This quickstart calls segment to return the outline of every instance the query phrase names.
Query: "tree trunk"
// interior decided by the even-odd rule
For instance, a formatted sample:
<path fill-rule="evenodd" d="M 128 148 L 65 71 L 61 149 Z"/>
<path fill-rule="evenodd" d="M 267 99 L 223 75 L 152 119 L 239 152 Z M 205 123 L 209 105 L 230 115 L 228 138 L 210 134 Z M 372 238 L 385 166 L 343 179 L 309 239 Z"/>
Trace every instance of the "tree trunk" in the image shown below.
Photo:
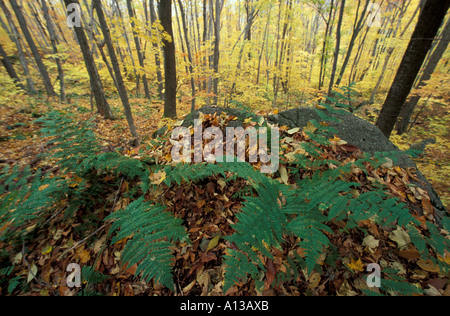
<path fill-rule="evenodd" d="M 339 15 L 338 23 L 336 33 L 336 43 L 333 63 L 331 76 L 327 96 L 331 97 L 333 89 L 335 73 L 336 73 L 337 64 L 339 55 L 340 47 L 341 34 L 341 29 L 344 12 L 345 4 L 345 0 L 342 0 Z"/>
<path fill-rule="evenodd" d="M 427 64 L 423 72 L 417 85 L 417 89 L 424 87 L 426 83 L 430 78 L 447 48 L 449 44 L 450 40 L 450 19 L 449 19 L 443 29 L 441 33 L 440 39 Z M 401 134 L 407 131 L 410 120 L 415 107 L 420 99 L 420 95 L 413 95 L 403 106 L 400 114 L 401 120 L 398 124 L 397 132 Z"/>
<path fill-rule="evenodd" d="M 23 33 L 31 50 L 41 75 L 48 95 L 51 96 L 55 96 L 56 94 L 51 83 L 51 80 L 44 64 L 39 53 L 38 49 L 35 44 L 32 37 L 27 25 L 26 21 L 20 8 L 16 0 L 10 0 L 11 5 L 16 16 Z"/>
<path fill-rule="evenodd" d="M 83 28 L 81 24 L 80 27 L 74 26 L 74 31 L 81 50 L 90 79 L 91 86 L 99 113 L 107 119 L 114 119 L 110 108 L 105 96 L 103 88 L 93 57 L 90 50 L 88 41 Z M 64 0 L 66 7 L 72 4 L 80 5 L 79 4 L 78 0 Z"/>
<path fill-rule="evenodd" d="M 104 40 L 108 50 L 118 86 L 119 93 L 124 109 L 126 117 L 131 133 L 134 138 L 134 145 L 138 147 L 140 143 L 138 134 L 135 126 L 129 101 L 128 96 L 123 79 L 120 68 L 119 64 L 111 38 L 110 31 L 106 23 L 106 20 L 103 11 L 102 7 L 101 0 L 93 0 L 93 5 L 95 10 L 96 10 L 102 32 L 104 36 Z"/>
<path fill-rule="evenodd" d="M 165 93 L 164 116 L 174 118 L 177 116 L 176 102 L 177 82 L 175 51 L 175 46 L 172 25 L 172 0 L 164 0 L 159 2 L 158 10 L 159 12 L 159 18 L 164 31 L 170 36 L 170 40 L 163 38 L 164 69 L 165 71 Z"/>
<path fill-rule="evenodd" d="M 15 44 L 17 48 L 19 57 L 23 70 L 23 74 L 26 79 L 27 85 L 27 91 L 31 94 L 37 94 L 36 88 L 32 78 L 29 70 L 28 63 L 24 49 L 21 43 L 21 36 L 13 21 L 12 16 L 10 12 L 6 6 L 3 0 L 0 0 L 0 5 L 5 14 L 7 20 L 10 27 L 10 35 L 11 39 Z M 4 25 L 5 30 L 7 30 L 6 24 L 2 21 Z"/>
<path fill-rule="evenodd" d="M 142 78 L 143 82 L 145 97 L 145 98 L 150 99 L 150 94 L 147 79 L 144 68 L 144 59 L 143 54 L 141 50 L 141 47 L 137 32 L 136 31 L 136 26 L 134 21 L 135 15 L 132 6 L 131 0 L 127 0 L 127 5 L 129 16 L 130 17 L 133 36 L 137 52 L 139 64 L 141 68 L 139 72 L 143 72 Z"/>
<path fill-rule="evenodd" d="M 180 0 L 178 0 L 178 4 L 180 9 L 180 13 L 182 21 L 184 36 L 189 63 L 189 73 L 191 85 L 191 98 L 192 96 L 191 105 L 191 112 L 195 112 L 195 107 L 196 101 L 195 103 L 196 96 L 195 83 L 193 75 L 193 62 L 190 45 L 189 44 L 188 29 L 187 29 L 185 12 L 182 4 Z M 182 37 L 180 33 L 181 39 L 182 41 Z"/>
<path fill-rule="evenodd" d="M 0 53 L 1 61 L 7 72 L 10 77 L 19 88 L 23 90 L 26 90 L 24 86 L 21 83 L 19 78 L 7 54 L 4 50 L 2 46 L 0 44 Z"/>
<path fill-rule="evenodd" d="M 425 4 L 419 18 L 411 39 L 404 55 L 396 75 L 383 106 L 376 124 L 384 134 L 388 139 L 396 122 L 401 109 L 414 83 L 416 77 L 429 50 L 450 5 L 450 0 L 428 0 Z"/>
<path fill-rule="evenodd" d="M 327 55 L 327 51 L 326 47 L 328 36 L 330 32 L 330 27 L 332 24 L 333 13 L 334 5 L 334 0 L 331 0 L 330 7 L 330 11 L 328 19 L 328 20 L 323 19 L 325 20 L 326 25 L 323 43 L 322 44 L 322 50 L 320 67 L 319 76 L 319 84 L 318 89 L 321 90 L 324 84 L 324 77 L 327 60 L 326 55 Z"/>
<path fill-rule="evenodd" d="M 224 0 L 216 0 L 215 5 L 215 31 L 214 29 L 215 37 L 214 45 L 213 64 L 213 69 L 215 75 L 213 81 L 213 92 L 214 94 L 213 105 L 217 107 L 218 101 L 218 80 L 219 82 L 218 74 L 219 68 L 220 52 L 219 48 L 220 42 L 220 22 L 222 9 Z"/>
<path fill-rule="evenodd" d="M 355 19 L 355 25 L 353 31 L 346 54 L 344 61 L 336 81 L 336 85 L 339 85 L 342 79 L 349 61 L 351 56 L 354 45 L 357 37 L 362 28 L 363 24 L 363 20 L 364 21 L 367 19 L 366 14 L 369 3 L 372 0 L 367 0 L 360 18 L 358 19 L 360 20 Z"/>
<path fill-rule="evenodd" d="M 163 99 L 163 90 L 164 88 L 162 75 L 161 71 L 160 50 L 159 46 L 156 41 L 153 41 L 153 47 L 155 52 L 154 56 L 158 83 L 158 94 L 160 99 Z M 150 8 L 150 20 L 153 28 L 153 26 L 157 19 L 153 0 L 150 0 L 149 4 Z"/>
<path fill-rule="evenodd" d="M 46 21 L 47 25 L 47 29 L 49 33 L 51 45 L 53 50 L 53 54 L 58 54 L 56 34 L 52 24 L 52 21 L 49 14 L 48 8 L 45 2 L 45 0 L 41 0 L 43 9 L 44 17 Z M 55 57 L 55 61 L 57 65 L 58 74 L 60 85 L 60 98 L 61 102 L 65 102 L 66 98 L 65 95 L 65 91 L 64 72 L 63 70 L 61 61 L 59 57 Z"/>
<path fill-rule="evenodd" d="M 127 34 L 127 30 L 126 29 L 125 24 L 121 10 L 119 5 L 118 0 L 115 0 L 115 9 L 118 13 L 122 23 L 123 33 L 127 46 L 127 49 L 130 56 L 136 81 L 136 94 L 139 95 L 140 85 L 140 76 L 138 72 L 137 74 L 136 66 L 131 47 Z M 120 50 L 120 47 L 117 48 Z"/>

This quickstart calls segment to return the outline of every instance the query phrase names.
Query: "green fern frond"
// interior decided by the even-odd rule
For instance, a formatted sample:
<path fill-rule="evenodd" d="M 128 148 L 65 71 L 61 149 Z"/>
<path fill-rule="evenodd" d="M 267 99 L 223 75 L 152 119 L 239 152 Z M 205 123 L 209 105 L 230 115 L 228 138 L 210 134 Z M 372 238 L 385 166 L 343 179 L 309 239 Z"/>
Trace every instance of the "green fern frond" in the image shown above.
<path fill-rule="evenodd" d="M 165 211 L 165 207 L 160 205 L 154 205 L 145 201 L 143 196 L 130 204 L 126 208 L 108 216 L 105 220 L 114 220 L 110 230 L 110 234 L 116 233 L 111 242 L 115 243 L 128 237 L 129 239 L 123 251 L 121 259 L 123 263 L 131 266 L 138 263 L 136 274 L 142 273 L 142 277 L 146 280 L 154 279 L 158 282 L 167 287 L 173 289 L 172 273 L 173 253 L 172 248 L 176 242 L 187 238 L 186 230 L 182 225 L 182 221 L 173 217 L 170 213 Z"/>

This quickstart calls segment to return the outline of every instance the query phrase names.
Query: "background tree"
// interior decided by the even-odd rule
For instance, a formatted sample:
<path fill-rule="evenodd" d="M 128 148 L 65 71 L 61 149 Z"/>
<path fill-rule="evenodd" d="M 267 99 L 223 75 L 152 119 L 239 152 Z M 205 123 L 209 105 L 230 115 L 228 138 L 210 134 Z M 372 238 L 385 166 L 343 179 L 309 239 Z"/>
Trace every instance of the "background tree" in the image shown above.
<path fill-rule="evenodd" d="M 144 68 L 144 60 L 143 51 L 142 53 L 140 42 L 136 28 L 134 9 L 133 9 L 131 0 L 127 0 L 127 3 L 128 13 L 130 17 L 133 36 L 136 48 L 139 64 L 140 66 L 139 73 L 143 73 L 142 77 L 144 89 L 145 97 L 149 99 L 150 95 L 147 78 Z"/>
<path fill-rule="evenodd" d="M 92 89 L 96 103 L 97 108 L 99 113 L 107 119 L 112 119 L 113 117 L 110 107 L 106 99 L 102 83 L 95 64 L 89 45 L 88 41 L 85 34 L 83 26 L 81 24 L 78 26 L 74 24 L 74 31 L 82 53 L 89 76 Z M 78 0 L 64 0 L 67 10 L 68 10 L 69 5 L 74 4 L 80 6 Z"/>
<path fill-rule="evenodd" d="M 439 41 L 427 62 L 424 70 L 420 77 L 418 84 L 416 85 L 416 89 L 419 89 L 425 86 L 427 81 L 430 79 L 447 48 L 449 44 L 450 40 L 450 18 L 446 23 L 442 30 L 440 38 L 435 40 Z M 419 94 L 417 94 L 410 97 L 405 103 L 402 107 L 400 115 L 400 120 L 398 123 L 397 132 L 400 134 L 406 132 L 410 123 L 411 117 L 416 106 L 421 98 Z"/>
<path fill-rule="evenodd" d="M 382 108 L 376 124 L 388 139 L 396 122 L 401 109 L 414 83 L 416 77 L 432 44 L 433 40 L 437 33 L 439 28 L 443 21 L 450 5 L 450 0 L 428 0 L 425 4 L 418 21 L 408 46 L 391 87 Z"/>
<path fill-rule="evenodd" d="M 21 29 L 30 48 L 38 68 L 48 95 L 51 96 L 55 96 L 56 94 L 53 88 L 47 69 L 44 64 L 41 57 L 37 47 L 29 30 L 27 23 L 19 5 L 16 0 L 9 0 L 15 14 Z"/>
<path fill-rule="evenodd" d="M 124 108 L 125 114 L 131 133 L 134 138 L 135 146 L 137 146 L 140 144 L 139 135 L 137 132 L 134 122 L 128 96 L 121 72 L 119 64 L 111 38 L 110 32 L 104 15 L 102 7 L 101 0 L 93 0 L 93 4 L 97 14 L 102 32 L 104 36 L 104 40 L 109 52 L 110 57 L 112 66 L 114 70 L 115 76 L 117 82 L 119 95 L 122 102 Z"/>
<path fill-rule="evenodd" d="M 175 45 L 172 26 L 172 0 L 160 0 L 158 5 L 159 19 L 160 19 L 162 28 L 165 33 L 162 40 L 163 46 L 165 78 L 165 86 L 164 109 L 164 116 L 174 118 L 177 116 L 176 100 L 177 86 L 177 78 L 175 52 Z"/>

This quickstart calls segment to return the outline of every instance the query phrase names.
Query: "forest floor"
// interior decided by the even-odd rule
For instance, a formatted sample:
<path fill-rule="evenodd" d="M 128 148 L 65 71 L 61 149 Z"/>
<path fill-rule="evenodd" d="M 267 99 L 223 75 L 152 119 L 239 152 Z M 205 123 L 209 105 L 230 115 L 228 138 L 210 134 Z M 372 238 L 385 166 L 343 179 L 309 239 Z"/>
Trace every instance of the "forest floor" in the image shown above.
<path fill-rule="evenodd" d="M 239 201 L 230 198 L 244 185 L 237 180 L 230 188 L 224 188 L 218 178 L 207 183 L 193 187 L 185 185 L 160 192 L 168 204 L 184 203 L 189 209 L 206 211 L 206 215 L 194 212 L 189 222 L 193 225 L 187 228 L 194 246 L 176 251 L 175 276 L 178 292 L 174 293 L 155 283 L 145 283 L 133 275 L 137 267 L 121 267 L 119 263 L 123 244 L 109 245 L 110 236 L 104 225 L 80 232 L 79 228 L 86 221 L 81 212 L 69 220 L 61 221 L 61 214 L 54 214 L 42 228 L 37 227 L 34 240 L 23 246 L 22 251 L 10 252 L 10 259 L 15 265 L 13 276 L 28 281 L 21 286 L 0 287 L 0 293 L 19 295 L 79 295 L 81 290 L 68 288 L 65 283 L 67 265 L 72 262 L 92 267 L 107 276 L 106 280 L 91 286 L 91 290 L 104 295 L 221 295 L 221 257 L 226 245 L 214 239 L 214 230 L 202 232 L 201 227 L 220 227 L 223 233 L 230 229 L 227 223 L 234 220 L 234 214 L 242 206 Z M 390 256 L 385 260 L 404 270 L 411 283 L 419 283 L 431 294 L 450 295 L 449 277 L 444 277 L 436 267 L 428 262 L 417 260 L 414 250 L 397 251 L 397 245 L 390 237 L 392 232 L 382 231 L 367 223 L 367 229 L 384 245 L 374 254 L 367 253 L 360 236 L 336 234 L 336 242 L 343 245 L 341 252 L 347 255 L 346 270 L 337 271 L 334 277 L 327 277 L 324 264 L 322 274 L 314 274 L 307 280 L 297 283 L 287 283 L 275 289 L 269 286 L 263 293 L 258 293 L 252 285 L 233 286 L 226 295 L 257 295 L 325 295 L 329 294 L 358 295 L 365 287 L 365 270 L 360 259 L 365 256 L 380 259 L 382 255 Z M 93 115 L 90 110 L 89 99 L 80 99 L 69 105 L 53 101 L 48 102 L 25 99 L 17 105 L 2 108 L 0 112 L 0 140 L 1 144 L 0 165 L 30 165 L 34 168 L 53 171 L 52 161 L 42 160 L 37 156 L 46 150 L 45 142 L 38 134 L 39 126 L 33 122 L 38 117 L 52 110 L 72 111 L 81 122 Z M 450 134 L 449 127 L 448 109 L 432 108 L 423 112 L 419 124 L 404 136 L 393 135 L 392 140 L 401 149 L 407 149 L 410 145 L 428 138 L 436 138 L 436 144 L 429 145 L 423 155 L 415 160 L 419 168 L 432 184 L 446 206 L 450 209 Z M 119 151 L 130 158 L 154 154 L 155 148 L 149 144 L 155 131 L 165 125 L 174 126 L 180 121 L 163 118 L 162 103 L 132 97 L 131 104 L 134 112 L 135 122 L 143 143 L 138 149 L 130 145 L 131 136 L 118 99 L 110 101 L 116 120 L 108 121 L 95 114 L 95 131 L 103 147 Z M 104 193 L 113 199 L 113 210 L 118 210 L 129 203 L 126 198 L 114 199 L 127 190 L 130 183 L 123 183 L 118 189 Z M 420 203 L 421 194 L 403 190 L 403 198 L 411 203 Z M 182 99 L 178 106 L 179 119 L 189 113 L 190 103 Z M 99 222 L 107 215 L 104 207 L 91 211 Z M 400 181 L 407 171 L 397 170 L 391 181 Z M 213 209 L 228 209 L 229 217 L 224 218 Z M 268 108 L 255 112 L 261 115 L 274 113 Z M 283 265 L 273 262 L 274 269 L 282 269 Z M 369 120 L 371 116 L 361 115 Z"/>

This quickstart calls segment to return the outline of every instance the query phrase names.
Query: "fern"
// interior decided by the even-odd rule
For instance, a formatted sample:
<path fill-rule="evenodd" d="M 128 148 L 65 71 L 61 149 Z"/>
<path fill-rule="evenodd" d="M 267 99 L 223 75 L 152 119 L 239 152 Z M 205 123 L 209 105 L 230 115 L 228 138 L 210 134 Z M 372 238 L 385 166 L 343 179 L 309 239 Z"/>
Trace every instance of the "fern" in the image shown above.
<path fill-rule="evenodd" d="M 81 164 L 83 160 L 93 156 L 100 151 L 100 147 L 96 139 L 95 134 L 92 130 L 93 125 L 91 119 L 84 123 L 75 124 L 69 115 L 65 115 L 60 112 L 52 111 L 46 116 L 36 120 L 36 123 L 42 124 L 41 132 L 43 136 L 53 138 L 46 144 L 51 146 L 51 157 L 59 160 L 59 163 L 62 168 L 67 168 L 75 172 L 81 172 L 83 164 Z"/>
<path fill-rule="evenodd" d="M 19 230 L 18 233 L 25 232 L 20 230 L 25 225 L 36 219 L 42 219 L 45 212 L 52 208 L 55 202 L 63 198 L 67 189 L 67 184 L 64 180 L 44 177 L 39 169 L 34 175 L 28 165 L 21 171 L 16 165 L 11 172 L 7 166 L 0 176 L 0 194 L 4 194 L 0 202 L 0 226 L 6 225 L 7 229 L 6 233 L 1 235 L 0 239 L 13 238 L 9 233 L 13 233 Z"/>
<path fill-rule="evenodd" d="M 185 229 L 182 225 L 182 221 L 173 217 L 170 213 L 166 212 L 164 207 L 160 205 L 155 206 L 145 201 L 143 196 L 132 203 L 126 208 L 108 216 L 105 220 L 114 220 L 110 230 L 110 234 L 117 232 L 112 241 L 113 244 L 118 242 L 126 238 L 129 238 L 123 251 L 121 260 L 129 266 L 139 264 L 135 274 L 142 273 L 142 277 L 148 281 L 153 278 L 158 282 L 167 287 L 173 290 L 172 272 L 171 274 L 173 256 L 171 248 L 176 242 L 188 238 Z"/>

